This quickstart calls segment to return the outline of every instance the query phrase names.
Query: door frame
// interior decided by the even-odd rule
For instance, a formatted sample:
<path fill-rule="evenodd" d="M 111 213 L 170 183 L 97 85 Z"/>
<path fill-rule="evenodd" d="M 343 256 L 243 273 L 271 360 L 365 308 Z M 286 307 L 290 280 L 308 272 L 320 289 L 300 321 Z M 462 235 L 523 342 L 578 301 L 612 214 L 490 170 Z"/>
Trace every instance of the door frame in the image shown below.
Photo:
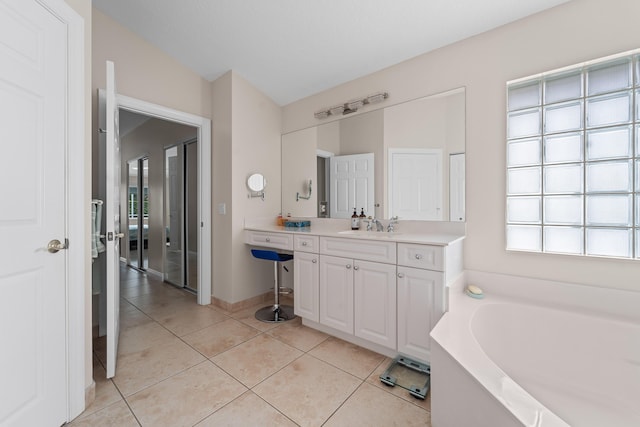
<path fill-rule="evenodd" d="M 85 394 L 87 374 L 91 372 L 91 352 L 87 351 L 86 330 L 91 321 L 85 314 L 85 307 L 91 303 L 85 300 L 90 293 L 87 288 L 91 286 L 91 279 L 87 276 L 91 262 L 91 256 L 89 251 L 90 227 L 90 188 L 85 181 L 91 177 L 90 161 L 86 161 L 85 137 L 86 111 L 88 107 L 85 101 L 85 31 L 83 18 L 64 1 L 56 0 L 35 0 L 44 8 L 66 25 L 67 60 L 66 101 L 66 165 L 62 165 L 65 169 L 65 186 L 66 198 L 65 202 L 67 235 L 70 242 L 67 259 L 66 295 L 67 307 L 66 311 L 67 383 L 67 420 L 71 421 L 85 410 Z"/>
<path fill-rule="evenodd" d="M 197 129 L 198 153 L 198 220 L 201 225 L 199 229 L 198 238 L 198 287 L 197 302 L 201 305 L 211 305 L 211 270 L 206 268 L 203 260 L 211 258 L 211 146 L 211 120 L 206 118 L 137 99 L 123 95 L 117 94 L 116 98 L 118 107 L 132 112 L 194 127 Z"/>

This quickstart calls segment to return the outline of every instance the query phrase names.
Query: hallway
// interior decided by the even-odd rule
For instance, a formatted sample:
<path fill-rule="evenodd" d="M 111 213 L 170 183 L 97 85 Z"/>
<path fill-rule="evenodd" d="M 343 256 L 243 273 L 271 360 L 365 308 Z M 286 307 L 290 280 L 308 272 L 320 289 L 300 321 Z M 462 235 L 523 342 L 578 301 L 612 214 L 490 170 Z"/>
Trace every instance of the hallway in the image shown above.
<path fill-rule="evenodd" d="M 258 305 L 232 314 L 211 306 L 197 306 L 194 295 L 125 266 L 121 270 L 121 328 L 116 378 L 106 381 L 104 368 L 105 338 L 94 340 L 94 377 L 96 381 L 96 400 L 70 426 L 196 426 L 430 426 L 430 393 L 425 402 L 411 397 L 405 389 L 385 387 L 378 378 L 390 362 L 388 358 L 301 325 L 299 318 L 283 324 L 261 323 L 253 317 Z"/>

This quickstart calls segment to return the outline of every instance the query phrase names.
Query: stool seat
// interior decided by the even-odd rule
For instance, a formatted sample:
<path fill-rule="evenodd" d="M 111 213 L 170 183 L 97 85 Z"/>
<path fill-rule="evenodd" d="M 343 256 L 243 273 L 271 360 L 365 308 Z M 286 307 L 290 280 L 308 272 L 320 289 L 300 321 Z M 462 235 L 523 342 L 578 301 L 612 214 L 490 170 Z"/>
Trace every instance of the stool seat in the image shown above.
<path fill-rule="evenodd" d="M 281 289 L 279 285 L 279 267 L 280 263 L 294 259 L 293 255 L 285 253 L 279 253 L 275 251 L 269 250 L 251 249 L 251 253 L 255 258 L 274 262 L 274 304 L 270 306 L 264 307 L 255 312 L 256 319 L 265 322 L 282 322 L 290 320 L 296 317 L 294 313 L 293 307 L 285 305 L 280 305 L 279 296 Z M 282 267 L 287 271 L 286 267 Z"/>
<path fill-rule="evenodd" d="M 276 251 L 263 250 L 251 249 L 251 253 L 255 258 L 274 261 L 279 262 L 289 261 L 289 260 L 293 259 L 293 255 L 289 254 L 274 252 Z"/>

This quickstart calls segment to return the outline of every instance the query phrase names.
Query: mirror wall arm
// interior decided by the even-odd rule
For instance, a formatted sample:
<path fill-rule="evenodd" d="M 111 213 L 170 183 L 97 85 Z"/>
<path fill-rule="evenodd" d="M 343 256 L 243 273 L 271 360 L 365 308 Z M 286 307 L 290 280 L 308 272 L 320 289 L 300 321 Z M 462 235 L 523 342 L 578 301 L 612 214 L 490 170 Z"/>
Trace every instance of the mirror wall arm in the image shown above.
<path fill-rule="evenodd" d="M 300 195 L 300 194 L 298 191 L 296 194 L 296 201 L 298 201 L 301 199 L 309 200 L 311 196 L 312 192 L 312 180 L 309 180 L 308 191 L 308 195 L 304 196 Z"/>

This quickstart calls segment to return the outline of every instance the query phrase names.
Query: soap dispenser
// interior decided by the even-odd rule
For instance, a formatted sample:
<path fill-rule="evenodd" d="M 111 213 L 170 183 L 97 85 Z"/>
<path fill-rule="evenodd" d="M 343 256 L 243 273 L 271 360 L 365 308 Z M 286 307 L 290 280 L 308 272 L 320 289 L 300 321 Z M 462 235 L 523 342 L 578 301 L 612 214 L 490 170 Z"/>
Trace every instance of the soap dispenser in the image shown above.
<path fill-rule="evenodd" d="M 362 207 L 359 217 L 359 227 L 361 230 L 364 226 L 364 223 L 366 219 L 366 215 L 364 214 L 364 210 Z"/>
<path fill-rule="evenodd" d="M 351 218 L 351 229 L 354 230 L 358 230 L 359 228 L 359 219 L 356 208 L 354 208 L 354 210 L 353 214 Z"/>

